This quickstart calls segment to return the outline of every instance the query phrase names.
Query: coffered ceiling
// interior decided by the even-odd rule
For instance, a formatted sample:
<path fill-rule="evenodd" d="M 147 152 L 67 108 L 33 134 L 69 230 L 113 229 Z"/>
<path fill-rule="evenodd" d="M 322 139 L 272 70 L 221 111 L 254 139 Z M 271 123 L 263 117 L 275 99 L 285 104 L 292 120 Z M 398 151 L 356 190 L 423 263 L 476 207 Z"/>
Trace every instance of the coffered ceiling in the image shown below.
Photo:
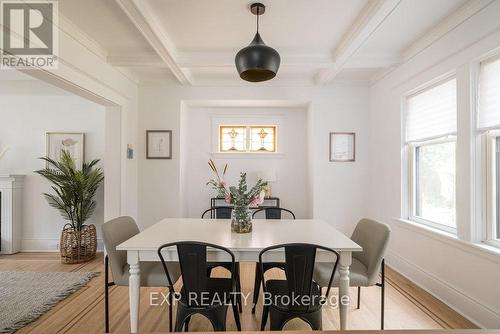
<path fill-rule="evenodd" d="M 373 81 L 386 71 L 403 62 L 420 50 L 428 46 L 479 10 L 487 6 L 493 0 L 265 0 L 266 12 L 261 18 L 260 31 L 265 42 L 280 53 L 282 62 L 277 78 L 257 85 L 326 85 L 336 81 Z M 168 79 L 175 80 L 184 85 L 256 85 L 244 82 L 239 78 L 234 65 L 234 57 L 238 50 L 249 44 L 255 32 L 255 16 L 249 12 L 250 0 L 65 0 L 60 2 L 60 9 L 63 19 L 74 25 L 98 45 L 102 55 L 113 66 L 126 68 L 142 81 Z"/>

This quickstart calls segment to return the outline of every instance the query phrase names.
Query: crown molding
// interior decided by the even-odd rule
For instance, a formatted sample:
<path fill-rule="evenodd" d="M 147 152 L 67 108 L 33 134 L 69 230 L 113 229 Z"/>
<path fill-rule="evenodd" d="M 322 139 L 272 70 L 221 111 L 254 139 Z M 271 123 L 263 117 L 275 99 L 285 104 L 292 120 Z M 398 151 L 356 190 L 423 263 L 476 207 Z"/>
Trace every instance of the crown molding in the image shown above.
<path fill-rule="evenodd" d="M 407 62 L 414 57 L 429 47 L 458 26 L 484 8 L 491 4 L 495 0 L 470 0 L 457 10 L 426 32 L 403 51 L 403 62 Z"/>

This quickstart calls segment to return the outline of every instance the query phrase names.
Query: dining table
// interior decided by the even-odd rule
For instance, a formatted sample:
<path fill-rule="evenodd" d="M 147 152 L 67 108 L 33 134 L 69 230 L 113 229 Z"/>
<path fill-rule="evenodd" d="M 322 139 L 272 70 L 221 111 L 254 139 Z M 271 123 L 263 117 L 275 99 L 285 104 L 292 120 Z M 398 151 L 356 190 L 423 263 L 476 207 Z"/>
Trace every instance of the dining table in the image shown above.
<path fill-rule="evenodd" d="M 132 333 L 136 333 L 139 325 L 140 288 L 141 262 L 154 261 L 160 261 L 157 251 L 161 245 L 179 241 L 198 241 L 222 246 L 227 248 L 234 253 L 236 261 L 259 262 L 259 252 L 267 247 L 280 244 L 293 243 L 306 243 L 318 245 L 334 249 L 339 255 L 339 291 L 338 302 L 340 318 L 340 330 L 346 330 L 348 326 L 349 282 L 349 270 L 352 260 L 352 252 L 359 252 L 363 249 L 343 233 L 324 220 L 320 219 L 274 220 L 254 219 L 252 232 L 243 234 L 231 232 L 231 220 L 223 219 L 165 218 L 145 229 L 138 234 L 117 246 L 117 250 L 126 251 L 129 268 L 129 289 L 130 329 Z M 332 256 L 325 251 L 317 251 L 316 262 L 332 262 Z M 207 254 L 207 259 L 211 261 L 222 260 L 223 252 L 212 249 Z M 174 250 L 164 255 L 166 261 L 177 261 L 177 255 Z M 282 259 L 283 255 L 275 252 L 269 256 Z"/>

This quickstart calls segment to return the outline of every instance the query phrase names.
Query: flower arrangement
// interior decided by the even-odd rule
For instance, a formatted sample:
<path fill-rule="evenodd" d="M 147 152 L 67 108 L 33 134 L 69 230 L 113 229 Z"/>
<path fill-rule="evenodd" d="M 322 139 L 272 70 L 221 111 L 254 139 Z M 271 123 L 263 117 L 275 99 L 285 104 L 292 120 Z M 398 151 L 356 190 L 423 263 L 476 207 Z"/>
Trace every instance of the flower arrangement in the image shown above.
<path fill-rule="evenodd" d="M 232 204 L 236 207 L 242 207 L 257 206 L 263 203 L 265 195 L 265 191 L 264 190 L 268 183 L 261 180 L 263 179 L 259 179 L 255 185 L 248 191 L 248 186 L 247 184 L 246 173 L 241 172 L 240 175 L 240 179 L 237 187 L 233 186 L 229 187 L 229 191 L 225 195 L 225 199 L 227 203 Z"/>
<path fill-rule="evenodd" d="M 206 183 L 218 191 L 218 195 L 224 198 L 227 203 L 235 206 L 232 212 L 231 227 L 233 232 L 242 233 L 247 233 L 252 231 L 252 227 L 250 206 L 257 206 L 263 203 L 265 196 L 265 188 L 267 187 L 268 183 L 260 179 L 257 182 L 251 189 L 248 189 L 247 180 L 247 174 L 243 172 L 240 175 L 238 186 L 227 186 L 226 182 L 220 176 L 216 167 L 212 160 L 209 160 L 209 165 L 217 177 L 210 180 Z M 227 168 L 227 163 L 224 168 L 223 176 L 225 175 Z"/>
<path fill-rule="evenodd" d="M 223 172 L 221 177 L 214 162 L 210 159 L 208 163 L 208 164 L 214 173 L 216 177 L 209 180 L 205 185 L 209 186 L 217 192 L 217 197 L 224 198 L 226 194 L 226 184 L 224 180 L 224 177 L 226 173 L 228 166 L 227 162 L 223 168 Z"/>

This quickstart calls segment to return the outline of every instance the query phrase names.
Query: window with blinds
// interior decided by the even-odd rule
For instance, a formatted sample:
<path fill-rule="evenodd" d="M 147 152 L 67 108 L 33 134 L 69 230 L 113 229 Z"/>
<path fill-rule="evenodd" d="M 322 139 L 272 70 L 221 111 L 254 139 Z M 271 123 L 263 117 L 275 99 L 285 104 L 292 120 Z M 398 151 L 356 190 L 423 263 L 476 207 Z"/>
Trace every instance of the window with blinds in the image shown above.
<path fill-rule="evenodd" d="M 457 118 L 457 105 L 456 78 L 450 78 L 407 97 L 406 103 L 406 143 L 409 153 L 408 188 L 409 209 L 408 218 L 413 221 L 444 230 L 456 234 L 456 148 Z"/>
<path fill-rule="evenodd" d="M 500 127 L 500 56 L 498 56 L 481 62 L 480 67 L 479 81 L 478 98 L 477 125 L 479 129 L 497 128 Z"/>
<path fill-rule="evenodd" d="M 477 128 L 483 137 L 486 149 L 482 151 L 484 155 L 483 161 L 485 168 L 481 169 L 485 176 L 486 192 L 487 196 L 484 205 L 486 212 L 486 238 L 484 241 L 494 246 L 500 247 L 500 55 L 481 61 L 479 72 L 477 98 Z"/>
<path fill-rule="evenodd" d="M 452 78 L 412 95 L 407 98 L 406 129 L 406 142 L 410 142 L 423 141 L 456 134 L 457 128 L 457 112 L 456 79 Z"/>

